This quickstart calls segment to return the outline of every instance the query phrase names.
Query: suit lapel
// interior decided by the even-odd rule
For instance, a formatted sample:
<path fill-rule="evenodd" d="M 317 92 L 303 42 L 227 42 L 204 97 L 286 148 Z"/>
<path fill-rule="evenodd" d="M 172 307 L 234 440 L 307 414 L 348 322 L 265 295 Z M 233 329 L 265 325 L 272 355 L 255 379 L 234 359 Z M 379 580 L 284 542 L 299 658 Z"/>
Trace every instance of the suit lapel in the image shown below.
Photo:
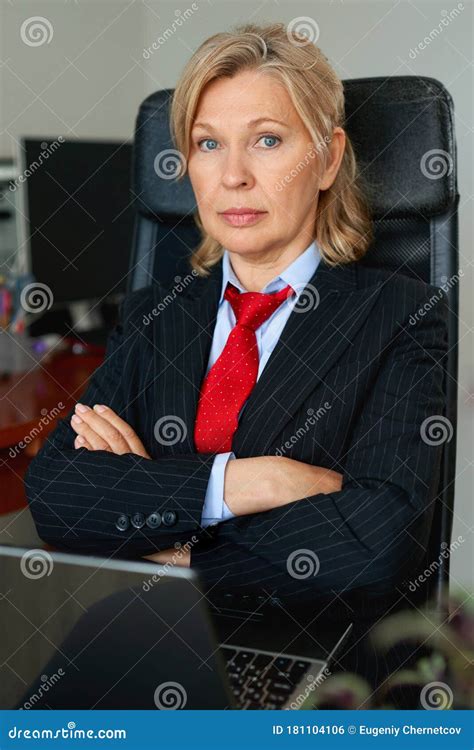
<path fill-rule="evenodd" d="M 382 283 L 362 289 L 357 287 L 357 262 L 331 268 L 322 258 L 315 273 L 306 286 L 289 318 L 271 355 L 245 406 L 232 442 L 232 448 L 239 457 L 267 454 L 273 443 L 308 395 L 323 381 L 326 374 L 337 362 L 367 318 L 379 294 Z M 185 426 L 183 440 L 171 446 L 171 453 L 195 452 L 193 433 L 200 388 L 206 370 L 212 342 L 222 281 L 222 260 L 212 270 L 208 278 L 195 278 L 184 292 L 176 296 L 163 320 L 155 323 L 155 404 L 154 415 L 156 420 L 163 415 L 180 418 Z M 155 301 L 159 304 L 163 289 L 155 288 Z"/>
<path fill-rule="evenodd" d="M 265 367 L 246 404 L 233 440 L 232 448 L 238 456 L 265 455 L 269 453 L 274 442 L 309 394 L 323 382 L 326 375 L 348 349 L 358 330 L 366 320 L 380 292 L 381 284 L 361 289 L 357 288 L 357 271 L 355 262 L 344 266 L 330 267 L 322 259 L 315 273 L 298 300 Z"/>
<path fill-rule="evenodd" d="M 170 435 L 174 432 L 183 439 L 176 442 L 163 442 L 172 454 L 195 453 L 193 435 L 200 388 L 207 367 L 216 320 L 222 277 L 222 268 L 220 263 L 213 267 L 211 274 L 207 279 L 197 277 L 180 293 L 170 303 L 164 314 L 158 316 L 153 328 L 154 350 L 153 425 L 162 417 L 168 418 Z M 163 288 L 154 285 L 155 308 L 163 301 Z M 163 429 L 167 425 L 164 418 Z M 171 426 L 176 422 L 176 430 Z"/>

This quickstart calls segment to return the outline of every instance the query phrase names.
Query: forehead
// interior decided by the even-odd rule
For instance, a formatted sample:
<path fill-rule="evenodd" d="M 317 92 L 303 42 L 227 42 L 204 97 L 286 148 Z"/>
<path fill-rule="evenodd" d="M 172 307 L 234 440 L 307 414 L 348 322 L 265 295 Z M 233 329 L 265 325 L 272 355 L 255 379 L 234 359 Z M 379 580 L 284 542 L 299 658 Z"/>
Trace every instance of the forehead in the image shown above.
<path fill-rule="evenodd" d="M 284 85 L 269 75 L 253 72 L 243 72 L 231 78 L 223 78 L 215 79 L 206 86 L 200 97 L 194 120 L 194 126 L 204 122 L 215 127 L 244 126 L 252 120 L 262 117 L 273 118 L 293 126 L 299 118 L 298 114 Z"/>

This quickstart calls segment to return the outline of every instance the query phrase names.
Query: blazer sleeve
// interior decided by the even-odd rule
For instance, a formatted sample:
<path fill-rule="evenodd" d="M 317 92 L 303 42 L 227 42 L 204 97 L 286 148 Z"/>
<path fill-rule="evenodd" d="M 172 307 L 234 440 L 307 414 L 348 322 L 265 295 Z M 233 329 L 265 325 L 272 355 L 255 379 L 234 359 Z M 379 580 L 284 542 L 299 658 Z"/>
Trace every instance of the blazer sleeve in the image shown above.
<path fill-rule="evenodd" d="M 149 460 L 132 453 L 118 455 L 102 450 L 93 451 L 74 447 L 75 432 L 70 425 L 73 408 L 67 417 L 61 420 L 30 464 L 25 477 L 25 489 L 30 509 L 40 537 L 57 548 L 104 555 L 114 554 L 137 557 L 187 541 L 195 535 L 199 538 L 201 514 L 215 454 L 186 454 Z M 120 306 L 119 321 L 109 336 L 103 363 L 93 374 L 80 401 L 90 406 L 104 402 L 123 418 L 125 406 L 123 374 L 126 369 L 124 360 L 136 355 L 133 349 L 125 346 L 124 335 L 125 303 L 133 312 L 138 298 L 136 292 L 127 296 Z M 135 333 L 126 335 L 136 339 Z"/>
<path fill-rule="evenodd" d="M 445 417 L 444 372 L 443 358 L 447 350 L 447 306 L 445 293 L 430 285 L 442 297 L 434 304 L 424 297 L 419 302 L 383 351 L 377 377 L 351 432 L 350 446 L 343 460 L 342 490 L 328 494 L 319 493 L 270 510 L 228 520 L 214 527 L 213 541 L 191 549 L 191 565 L 199 571 L 206 584 L 215 585 L 221 580 L 226 587 L 245 585 L 293 600 L 355 589 L 368 589 L 384 596 L 420 563 L 431 524 L 433 504 L 438 486 L 443 438 L 448 439 L 452 427 Z M 425 311 L 413 325 L 413 314 L 420 309 Z M 329 467 L 341 472 L 340 466 Z"/>

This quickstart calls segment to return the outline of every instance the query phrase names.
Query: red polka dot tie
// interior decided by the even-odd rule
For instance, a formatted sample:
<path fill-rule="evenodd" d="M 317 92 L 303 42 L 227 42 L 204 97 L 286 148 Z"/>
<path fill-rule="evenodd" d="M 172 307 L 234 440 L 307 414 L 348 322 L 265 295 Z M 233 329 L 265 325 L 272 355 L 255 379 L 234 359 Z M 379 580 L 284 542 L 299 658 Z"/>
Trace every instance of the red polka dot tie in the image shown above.
<path fill-rule="evenodd" d="M 195 423 L 194 438 L 197 453 L 218 453 L 231 451 L 232 439 L 238 425 L 238 417 L 242 407 L 256 383 L 259 364 L 259 356 L 255 330 L 261 326 L 293 291 L 290 285 L 275 293 L 241 292 L 229 282 L 223 297 L 231 303 L 236 319 L 236 324 L 232 330 L 220 355 L 202 382 Z"/>

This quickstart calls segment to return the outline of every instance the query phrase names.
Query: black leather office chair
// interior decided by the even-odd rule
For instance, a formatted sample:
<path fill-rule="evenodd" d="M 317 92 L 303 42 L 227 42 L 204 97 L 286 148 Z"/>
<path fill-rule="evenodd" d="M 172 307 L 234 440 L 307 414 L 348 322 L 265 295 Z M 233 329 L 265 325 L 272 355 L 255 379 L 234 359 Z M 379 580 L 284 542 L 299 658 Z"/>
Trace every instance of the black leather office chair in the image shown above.
<path fill-rule="evenodd" d="M 444 443 L 441 474 L 430 540 L 426 553 L 426 566 L 435 562 L 435 567 L 415 601 L 430 600 L 441 606 L 443 589 L 449 583 L 449 555 L 440 554 L 450 545 L 455 481 L 458 355 L 458 283 L 450 283 L 459 270 L 458 251 L 456 148 L 452 98 L 441 83 L 435 79 L 415 76 L 344 80 L 346 99 L 346 129 L 351 138 L 366 181 L 370 188 L 370 198 L 375 224 L 375 241 L 362 263 L 392 269 L 447 289 L 450 310 L 449 331 L 449 352 L 445 365 L 446 412 L 451 438 Z M 167 89 L 149 95 L 141 105 L 137 116 L 133 160 L 133 191 L 137 213 L 128 290 L 132 291 L 157 281 L 170 285 L 186 258 L 198 244 L 199 232 L 193 220 L 196 205 L 193 191 L 188 177 L 178 183 L 167 175 L 166 150 L 174 148 L 169 132 L 169 105 L 173 90 Z M 159 154 L 161 161 L 159 165 L 154 162 Z M 165 178 L 157 176 L 161 170 Z"/>

